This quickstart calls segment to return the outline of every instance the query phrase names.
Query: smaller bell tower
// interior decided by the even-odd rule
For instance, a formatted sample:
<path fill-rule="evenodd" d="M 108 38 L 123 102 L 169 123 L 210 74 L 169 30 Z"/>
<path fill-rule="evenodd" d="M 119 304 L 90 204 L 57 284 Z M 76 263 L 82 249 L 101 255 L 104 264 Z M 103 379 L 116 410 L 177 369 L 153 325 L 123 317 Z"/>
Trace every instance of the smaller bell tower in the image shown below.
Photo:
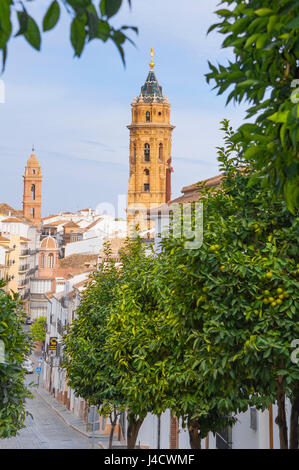
<path fill-rule="evenodd" d="M 28 219 L 35 225 L 40 229 L 41 219 L 41 204 L 42 200 L 41 191 L 42 179 L 41 168 L 39 162 L 34 153 L 34 147 L 32 153 L 27 162 L 27 166 L 25 168 L 25 174 L 23 175 L 24 181 L 23 208 L 23 215 Z"/>

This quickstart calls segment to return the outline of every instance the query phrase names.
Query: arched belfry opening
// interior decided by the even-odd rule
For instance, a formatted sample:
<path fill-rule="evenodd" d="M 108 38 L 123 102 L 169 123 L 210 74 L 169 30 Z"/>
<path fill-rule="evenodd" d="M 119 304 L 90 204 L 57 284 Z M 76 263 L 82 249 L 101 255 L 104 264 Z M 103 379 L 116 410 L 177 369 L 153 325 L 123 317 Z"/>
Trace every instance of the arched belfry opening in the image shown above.
<path fill-rule="evenodd" d="M 31 200 L 34 201 L 35 199 L 35 184 L 32 184 L 31 187 Z"/>
<path fill-rule="evenodd" d="M 150 145 L 149 143 L 145 143 L 144 146 L 144 160 L 145 162 L 149 162 L 150 160 Z"/>

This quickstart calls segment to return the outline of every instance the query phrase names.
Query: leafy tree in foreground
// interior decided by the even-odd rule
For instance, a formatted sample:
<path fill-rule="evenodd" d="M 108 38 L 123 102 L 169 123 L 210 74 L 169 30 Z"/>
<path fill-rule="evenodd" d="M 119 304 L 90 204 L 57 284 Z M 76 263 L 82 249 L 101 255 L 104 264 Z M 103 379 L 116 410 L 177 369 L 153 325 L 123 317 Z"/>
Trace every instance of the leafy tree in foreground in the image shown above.
<path fill-rule="evenodd" d="M 112 352 L 117 360 L 123 390 L 129 409 L 128 447 L 134 449 L 140 427 L 147 414 L 151 413 L 159 416 L 168 409 L 179 418 L 187 422 L 191 448 L 200 448 L 201 440 L 211 430 L 215 431 L 236 421 L 232 417 L 219 413 L 217 407 L 209 407 L 210 397 L 203 388 L 198 376 L 190 362 L 191 351 L 188 342 L 192 329 L 186 325 L 186 318 L 175 314 L 169 307 L 172 295 L 169 291 L 169 285 L 172 281 L 173 271 L 169 277 L 169 258 L 154 256 L 146 251 L 146 244 L 138 239 L 129 243 L 126 251 L 122 256 L 122 283 L 119 289 L 118 302 L 111 316 L 108 327 L 107 351 Z M 201 432 L 199 437 L 197 417 L 200 413 Z M 218 398 L 225 396 L 226 390 L 222 395 L 218 394 Z M 186 301 L 183 294 L 181 302 Z M 177 275 L 183 276 L 180 270 Z"/>
<path fill-rule="evenodd" d="M 225 36 L 222 47 L 233 48 L 235 58 L 226 65 L 215 66 L 209 63 L 211 72 L 207 74 L 207 81 L 215 80 L 218 94 L 222 94 L 231 86 L 227 101 L 233 100 L 239 103 L 244 99 L 252 105 L 247 111 L 247 118 L 254 118 L 254 123 L 241 125 L 235 139 L 242 142 L 246 159 L 252 163 L 257 171 L 251 178 L 259 178 L 264 186 L 270 187 L 275 194 L 283 194 L 290 210 L 295 213 L 299 206 L 299 71 L 298 63 L 299 51 L 299 5 L 297 0 L 252 0 L 248 2 L 241 0 L 221 0 L 219 5 L 224 6 L 216 12 L 220 18 L 220 22 L 210 27 L 209 31 L 215 29 Z"/>
<path fill-rule="evenodd" d="M 190 370 L 197 375 L 202 398 L 206 395 L 209 399 L 208 405 L 225 414 L 246 411 L 248 404 L 262 410 L 277 400 L 278 416 L 276 421 L 279 426 L 281 448 L 288 448 L 287 423 L 285 409 L 285 396 L 289 397 L 292 403 L 292 423 L 290 443 L 293 448 L 297 448 L 295 423 L 298 418 L 298 394 L 299 374 L 298 365 L 291 362 L 292 340 L 299 337 L 298 298 L 298 264 L 299 258 L 298 245 L 299 227 L 298 218 L 289 212 L 283 200 L 273 201 L 270 190 L 262 189 L 258 183 L 247 187 L 253 172 L 240 157 L 240 149 L 232 141 L 233 134 L 228 122 L 224 120 L 223 127 L 227 134 L 225 147 L 219 149 L 221 167 L 224 172 L 224 179 L 218 191 L 207 191 L 204 198 L 204 242 L 202 247 L 196 250 L 185 250 L 183 240 L 171 239 L 164 241 L 165 266 L 168 266 L 167 284 L 172 296 L 168 309 L 186 329 L 181 331 L 185 339 Z M 200 432 L 200 415 L 203 402 L 198 400 L 197 418 Z M 190 401 L 195 398 L 195 393 L 190 390 Z M 226 392 L 221 398 L 220 391 Z"/>
<path fill-rule="evenodd" d="M 36 342 L 44 342 L 46 338 L 47 324 L 47 318 L 43 316 L 41 316 L 35 320 L 34 324 L 30 328 L 33 341 Z"/>
<path fill-rule="evenodd" d="M 158 416 L 169 407 L 168 384 L 167 376 L 164 370 L 160 356 L 169 356 L 167 322 L 157 308 L 157 291 L 154 274 L 156 264 L 154 256 L 146 256 L 144 242 L 138 238 L 127 243 L 121 257 L 122 265 L 121 276 L 122 282 L 117 291 L 118 299 L 109 321 L 106 351 L 114 355 L 121 379 L 120 383 L 128 408 L 128 429 L 127 440 L 128 448 L 135 448 L 139 430 L 146 416 L 150 412 Z"/>
<path fill-rule="evenodd" d="M 119 377 L 114 357 L 105 352 L 105 343 L 107 339 L 106 327 L 112 308 L 115 303 L 115 290 L 119 282 L 119 274 L 113 263 L 108 261 L 102 263 L 99 269 L 93 276 L 92 281 L 86 289 L 77 311 L 77 316 L 64 337 L 64 347 L 65 359 L 63 365 L 67 373 L 68 384 L 75 391 L 76 395 L 85 399 L 89 405 L 97 405 L 102 415 L 110 416 L 112 425 L 110 434 L 109 445 L 112 446 L 113 434 L 120 412 L 124 410 L 124 399 L 119 386 Z M 109 257 L 109 249 L 107 245 L 106 252 Z"/>
<path fill-rule="evenodd" d="M 124 0 L 100 0 L 97 3 L 92 0 L 48 0 L 46 8 L 42 26 L 43 32 L 47 32 L 55 27 L 59 21 L 61 14 L 61 9 L 65 9 L 71 19 L 70 32 L 70 40 L 76 57 L 80 57 L 86 44 L 91 41 L 97 39 L 105 42 L 110 39 L 116 46 L 120 53 L 123 63 L 125 63 L 123 46 L 126 41 L 133 42 L 126 34 L 129 29 L 138 32 L 137 27 L 126 26 L 116 29 L 110 24 L 110 20 L 119 10 Z M 5 66 L 9 40 L 14 36 L 23 36 L 28 43 L 36 50 L 40 50 L 41 46 L 41 36 L 40 29 L 36 21 L 28 12 L 25 3 L 15 0 L 0 0 L 0 49 L 3 55 L 3 69 Z M 18 25 L 16 31 L 12 31 L 15 21 Z M 30 0 L 35 3 L 42 1 L 39 0 Z M 129 5 L 131 6 L 131 0 L 128 0 Z"/>
<path fill-rule="evenodd" d="M 24 315 L 21 308 L 21 304 L 17 299 L 17 295 L 12 296 L 4 291 L 2 282 L 0 280 L 0 345 L 1 349 L 0 374 L 0 438 L 7 438 L 16 435 L 19 430 L 24 427 L 24 421 L 26 416 L 25 405 L 25 399 L 31 397 L 31 395 L 24 384 L 25 371 L 22 366 L 26 358 L 30 353 L 31 343 L 29 338 L 22 328 L 24 324 Z"/>
<path fill-rule="evenodd" d="M 292 414 L 295 424 L 297 413 L 298 367 L 291 362 L 291 341 L 299 335 L 298 327 L 298 219 L 289 212 L 282 199 L 273 201 L 270 190 L 261 188 L 257 181 L 249 187 L 248 182 L 254 172 L 241 157 L 241 148 L 233 142 L 233 133 L 227 121 L 223 121 L 223 129 L 226 133 L 225 147 L 219 149 L 219 159 L 225 177 L 217 192 L 202 189 L 205 209 L 204 245 L 196 250 L 185 249 L 185 239 L 168 238 L 164 241 L 161 253 L 157 257 L 145 256 L 141 241 L 131 242 L 127 255 L 123 256 L 122 283 L 119 289 L 118 302 L 109 322 L 106 347 L 116 356 L 121 377 L 121 383 L 130 411 L 134 413 L 132 441 L 129 445 L 134 447 L 139 428 L 148 412 L 159 415 L 169 407 L 188 428 L 191 448 L 200 448 L 201 440 L 210 432 L 214 433 L 235 422 L 235 415 L 248 409 L 249 404 L 263 411 L 277 399 L 281 448 L 287 448 L 285 398 L 289 397 L 293 403 Z M 290 440 L 293 447 L 297 445 L 294 438 L 296 427 L 292 426 Z"/>

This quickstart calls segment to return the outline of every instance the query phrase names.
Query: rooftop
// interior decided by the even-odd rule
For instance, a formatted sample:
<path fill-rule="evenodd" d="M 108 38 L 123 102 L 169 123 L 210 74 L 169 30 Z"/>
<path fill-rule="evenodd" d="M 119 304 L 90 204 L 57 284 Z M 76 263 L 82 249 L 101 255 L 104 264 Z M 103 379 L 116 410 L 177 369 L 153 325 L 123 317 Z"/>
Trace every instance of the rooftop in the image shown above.
<path fill-rule="evenodd" d="M 18 218 L 10 217 L 12 218 L 8 218 L 1 221 L 4 223 L 27 223 L 22 220 Z"/>
<path fill-rule="evenodd" d="M 27 166 L 34 167 L 35 167 L 39 166 L 39 162 L 37 158 L 34 153 L 32 153 L 27 162 Z"/>
<path fill-rule="evenodd" d="M 57 242 L 53 237 L 49 236 L 45 238 L 44 238 L 41 243 L 40 248 L 43 250 L 58 250 L 58 246 Z"/>
<path fill-rule="evenodd" d="M 163 102 L 164 98 L 162 92 L 162 88 L 159 84 L 155 74 L 153 70 L 151 69 L 148 74 L 146 80 L 144 84 L 141 88 L 141 92 L 139 97 L 139 101 L 141 99 L 145 102 L 153 102 L 154 100 L 159 102 Z"/>

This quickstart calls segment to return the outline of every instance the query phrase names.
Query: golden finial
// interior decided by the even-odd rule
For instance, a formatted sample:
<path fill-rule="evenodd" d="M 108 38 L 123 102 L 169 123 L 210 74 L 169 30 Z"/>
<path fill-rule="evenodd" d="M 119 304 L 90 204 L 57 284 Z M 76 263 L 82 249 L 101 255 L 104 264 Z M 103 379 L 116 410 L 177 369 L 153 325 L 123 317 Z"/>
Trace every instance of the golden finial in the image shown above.
<path fill-rule="evenodd" d="M 151 69 L 153 69 L 155 65 L 153 61 L 154 53 L 152 46 L 151 48 L 151 60 L 150 65 L 149 63 Z"/>

